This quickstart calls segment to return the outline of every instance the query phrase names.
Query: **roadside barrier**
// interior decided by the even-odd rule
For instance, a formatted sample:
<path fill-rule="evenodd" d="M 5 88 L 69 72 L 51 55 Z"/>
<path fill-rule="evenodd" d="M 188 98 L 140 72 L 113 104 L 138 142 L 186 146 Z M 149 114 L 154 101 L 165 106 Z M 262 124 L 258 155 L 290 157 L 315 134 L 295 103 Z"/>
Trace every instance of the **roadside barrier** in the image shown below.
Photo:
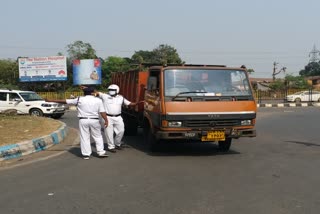
<path fill-rule="evenodd" d="M 58 144 L 64 140 L 67 134 L 68 130 L 66 124 L 60 121 L 61 125 L 60 128 L 49 135 L 44 136 L 30 140 L 12 144 L 0 147 L 0 161 L 16 158 L 33 153 L 34 153 L 45 150 L 56 144 Z"/>

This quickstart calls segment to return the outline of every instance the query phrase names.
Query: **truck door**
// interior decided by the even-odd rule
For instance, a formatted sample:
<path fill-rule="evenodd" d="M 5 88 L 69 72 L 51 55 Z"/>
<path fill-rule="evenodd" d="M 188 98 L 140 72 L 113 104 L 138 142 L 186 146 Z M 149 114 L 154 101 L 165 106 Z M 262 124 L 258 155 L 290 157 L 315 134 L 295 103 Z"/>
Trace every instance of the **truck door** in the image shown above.
<path fill-rule="evenodd" d="M 160 70 L 150 70 L 150 71 L 147 84 L 147 88 L 145 92 L 145 111 L 146 115 L 145 116 L 149 118 L 151 120 L 152 126 L 159 126 L 160 124 L 160 113 L 161 115 L 160 107 L 161 103 L 159 102 L 161 101 L 160 96 Z"/>

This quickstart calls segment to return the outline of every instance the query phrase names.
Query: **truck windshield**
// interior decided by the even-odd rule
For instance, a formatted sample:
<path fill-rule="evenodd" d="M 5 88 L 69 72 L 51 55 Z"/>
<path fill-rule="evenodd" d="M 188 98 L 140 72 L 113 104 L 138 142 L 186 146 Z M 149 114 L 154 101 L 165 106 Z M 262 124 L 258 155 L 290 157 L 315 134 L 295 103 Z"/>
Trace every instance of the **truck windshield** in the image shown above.
<path fill-rule="evenodd" d="M 180 96 L 186 95 L 190 96 L 251 96 L 252 94 L 251 90 L 247 76 L 245 72 L 241 70 L 231 70 L 197 69 L 177 69 L 173 70 L 165 70 L 164 75 L 164 86 L 165 96 Z"/>
<path fill-rule="evenodd" d="M 36 101 L 43 100 L 43 98 L 42 98 L 37 94 L 33 92 L 23 92 L 19 94 L 23 97 L 23 99 L 26 101 Z"/>

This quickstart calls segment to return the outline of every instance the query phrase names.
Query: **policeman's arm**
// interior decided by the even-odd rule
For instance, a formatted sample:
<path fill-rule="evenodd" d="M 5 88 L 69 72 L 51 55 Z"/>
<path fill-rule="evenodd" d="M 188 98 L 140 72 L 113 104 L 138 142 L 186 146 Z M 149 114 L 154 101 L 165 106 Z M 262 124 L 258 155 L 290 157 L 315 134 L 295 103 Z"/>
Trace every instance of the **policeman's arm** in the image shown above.
<path fill-rule="evenodd" d="M 83 89 L 87 88 L 87 86 L 81 85 L 78 87 L 82 90 L 85 90 Z"/>
<path fill-rule="evenodd" d="M 100 112 L 101 117 L 103 118 L 105 122 L 104 125 L 106 128 L 108 125 L 108 121 L 107 117 L 106 112 Z"/>
<path fill-rule="evenodd" d="M 103 93 L 96 90 L 95 89 L 93 95 L 97 97 L 100 97 L 101 99 L 101 96 Z"/>
<path fill-rule="evenodd" d="M 145 100 L 137 102 L 132 102 L 128 105 L 130 106 L 134 106 L 140 103 L 143 103 L 144 101 Z"/>

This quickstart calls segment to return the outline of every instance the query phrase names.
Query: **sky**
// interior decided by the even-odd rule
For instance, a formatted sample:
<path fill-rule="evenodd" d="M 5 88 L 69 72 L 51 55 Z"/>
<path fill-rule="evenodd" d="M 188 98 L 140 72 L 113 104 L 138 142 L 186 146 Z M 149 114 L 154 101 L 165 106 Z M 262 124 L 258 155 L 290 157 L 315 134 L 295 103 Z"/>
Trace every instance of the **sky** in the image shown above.
<path fill-rule="evenodd" d="M 320 50 L 320 0 L 314 0 L 180 0 L 79 0 L 27 0 L 2 0 L 0 18 L 1 27 L 0 40 L 0 59 L 15 59 L 19 56 L 37 57 L 44 56 L 53 56 L 60 52 L 66 55 L 66 46 L 78 40 L 91 44 L 99 57 L 106 58 L 110 56 L 131 57 L 135 51 L 143 50 L 150 51 L 162 44 L 170 45 L 176 49 L 181 59 L 189 64 L 215 64 L 231 66 L 237 66 L 245 65 L 255 71 L 252 77 L 271 78 L 273 70 L 273 63 L 277 62 L 277 71 L 286 66 L 286 74 L 297 76 L 310 59 L 309 55 L 315 45 Z M 277 77 L 281 78 L 285 73 L 280 73 Z"/>

